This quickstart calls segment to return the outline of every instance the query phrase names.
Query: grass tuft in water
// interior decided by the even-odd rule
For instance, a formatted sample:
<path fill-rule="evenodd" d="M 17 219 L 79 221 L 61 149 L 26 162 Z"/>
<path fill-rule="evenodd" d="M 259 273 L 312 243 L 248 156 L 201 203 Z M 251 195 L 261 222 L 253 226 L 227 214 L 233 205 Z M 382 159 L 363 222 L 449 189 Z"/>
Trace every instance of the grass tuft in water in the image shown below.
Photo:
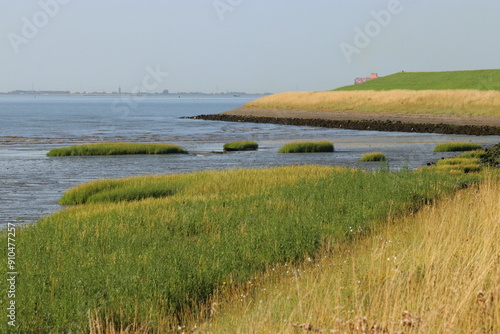
<path fill-rule="evenodd" d="M 223 147 L 224 151 L 240 151 L 253 150 L 257 150 L 258 148 L 258 143 L 254 141 L 236 141 L 238 142 L 225 143 Z"/>
<path fill-rule="evenodd" d="M 84 156 L 107 155 L 120 155 L 143 154 L 164 154 L 187 153 L 187 152 L 177 145 L 160 143 L 136 143 L 114 142 L 110 142 L 108 143 L 102 143 L 79 145 L 53 149 L 47 153 L 47 156 Z"/>
<path fill-rule="evenodd" d="M 481 145 L 475 143 L 465 142 L 450 142 L 446 143 L 439 144 L 434 148 L 434 152 L 450 152 L 467 151 L 471 151 L 481 149 Z"/>
<path fill-rule="evenodd" d="M 334 147 L 332 143 L 327 141 L 309 141 L 307 142 L 294 142 L 286 144 L 277 152 L 282 153 L 307 153 L 328 152 L 334 152 Z"/>
<path fill-rule="evenodd" d="M 363 155 L 360 159 L 360 161 L 364 162 L 377 161 L 386 161 L 387 159 L 387 158 L 383 153 L 379 152 L 374 152 L 370 153 L 367 153 Z"/>

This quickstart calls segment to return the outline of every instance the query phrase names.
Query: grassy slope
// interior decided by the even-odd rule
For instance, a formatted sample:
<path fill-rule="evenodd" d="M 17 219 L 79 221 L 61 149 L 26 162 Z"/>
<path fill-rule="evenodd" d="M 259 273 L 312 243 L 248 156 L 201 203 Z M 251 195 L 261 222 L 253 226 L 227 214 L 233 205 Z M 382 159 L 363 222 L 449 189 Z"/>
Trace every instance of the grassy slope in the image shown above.
<path fill-rule="evenodd" d="M 497 179 L 461 192 L 452 198 L 426 208 L 415 216 L 408 216 L 394 224 L 389 224 L 369 237 L 352 244 L 337 247 L 331 252 L 325 252 L 322 259 L 299 267 L 277 266 L 253 282 L 252 286 L 224 292 L 213 303 L 223 310 L 212 322 L 198 324 L 202 333 L 283 333 L 316 332 L 326 333 L 500 333 L 500 260 L 497 253 L 500 245 L 500 181 Z"/>
<path fill-rule="evenodd" d="M 500 70 L 477 70 L 473 71 L 459 71 L 437 72 L 403 72 L 390 75 L 358 85 L 345 86 L 334 90 L 337 91 L 345 91 L 374 90 L 378 91 L 399 89 L 418 90 L 455 90 L 460 89 L 483 90 L 493 90 L 500 91 Z"/>
<path fill-rule="evenodd" d="M 78 205 L 50 216 L 32 226 L 18 229 L 16 239 L 20 259 L 17 269 L 20 273 L 16 295 L 18 324 L 18 332 L 47 332 L 52 329 L 88 332 L 89 312 L 118 326 L 144 325 L 150 328 L 164 328 L 171 323 L 173 314 L 205 300 L 219 287 L 247 281 L 260 270 L 278 263 L 297 261 L 315 253 L 322 244 L 350 239 L 370 229 L 389 214 L 412 211 L 421 204 L 461 186 L 465 179 L 431 171 L 390 173 L 384 171 L 377 173 L 326 167 L 303 166 L 268 169 L 209 172 L 163 177 L 139 177 L 111 186 L 125 194 L 131 189 L 142 190 L 142 201 L 121 202 L 119 191 L 114 196 L 101 198 L 102 203 Z M 79 199 L 109 190 L 109 184 L 96 182 L 78 187 Z M 154 197 L 158 181 L 173 190 L 168 198 L 148 198 L 148 188 Z M 5 330 L 6 322 L 1 322 L 0 329 Z"/>
<path fill-rule="evenodd" d="M 290 110 L 337 111 L 353 111 L 402 114 L 457 115 L 500 117 L 500 70 L 479 70 L 471 71 L 398 73 L 366 82 L 362 84 L 343 87 L 331 91 L 321 92 L 288 92 L 270 95 L 247 103 L 245 107 L 254 108 Z"/>
<path fill-rule="evenodd" d="M 391 90 L 389 91 L 339 91 L 317 92 L 287 92 L 266 96 L 247 103 L 244 107 L 253 108 L 292 110 L 337 111 L 355 111 L 381 113 L 406 114 L 455 115 L 486 116 L 500 117 L 500 91 L 452 90 L 423 90 L 419 91 L 405 90 Z"/>

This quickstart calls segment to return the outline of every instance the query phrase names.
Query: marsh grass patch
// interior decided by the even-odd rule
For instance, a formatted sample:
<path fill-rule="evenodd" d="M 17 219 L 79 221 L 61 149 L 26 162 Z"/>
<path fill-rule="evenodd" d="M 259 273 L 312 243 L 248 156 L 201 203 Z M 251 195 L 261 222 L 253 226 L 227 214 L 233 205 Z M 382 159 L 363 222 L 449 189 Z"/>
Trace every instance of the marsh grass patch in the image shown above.
<path fill-rule="evenodd" d="M 372 153 L 367 153 L 363 155 L 360 159 L 360 161 L 364 162 L 377 161 L 387 161 L 387 157 L 381 152 L 370 152 Z"/>
<path fill-rule="evenodd" d="M 479 172 L 483 169 L 482 168 L 479 164 L 473 164 L 465 165 L 461 164 L 463 165 L 443 165 L 435 166 L 434 169 L 441 171 L 446 171 L 451 173 L 455 175 L 466 173 L 474 173 Z"/>
<path fill-rule="evenodd" d="M 463 173 L 471 173 L 480 172 L 482 169 L 479 158 L 462 158 L 456 157 L 454 158 L 448 158 L 442 159 L 436 162 L 436 166 L 434 168 L 438 170 L 445 171 L 449 171 L 456 174 L 460 172 Z"/>
<path fill-rule="evenodd" d="M 450 165 L 464 165 L 480 163 L 478 158 L 460 158 L 456 157 L 454 158 L 448 158 L 439 160 L 436 164 L 437 166 Z"/>
<path fill-rule="evenodd" d="M 486 151 L 481 149 L 476 150 L 470 151 L 457 155 L 456 158 L 478 158 L 480 159 L 486 156 Z"/>
<path fill-rule="evenodd" d="M 92 156 L 115 155 L 155 154 L 175 154 L 188 153 L 178 145 L 159 143 L 137 143 L 115 142 L 109 142 L 107 143 L 96 143 L 92 144 L 76 145 L 60 148 L 53 149 L 47 153 L 47 156 L 53 157 L 58 156 Z"/>
<path fill-rule="evenodd" d="M 258 143 L 254 141 L 235 141 L 237 142 L 232 142 L 224 144 L 223 148 L 225 152 L 226 151 L 242 151 L 257 150 L 258 148 Z"/>
<path fill-rule="evenodd" d="M 430 167 L 440 171 L 447 171 L 453 174 L 464 173 L 474 173 L 482 171 L 482 167 L 479 158 L 473 157 L 462 157 L 465 156 L 461 154 L 457 156 L 450 158 L 445 158 L 437 161 L 435 167 Z M 472 154 L 470 155 L 464 155 L 467 156 L 474 156 L 478 154 Z"/>
<path fill-rule="evenodd" d="M 482 148 L 481 145 L 475 143 L 465 142 L 447 142 L 449 143 L 444 143 L 436 145 L 435 149 L 434 147 L 434 152 L 455 152 L 468 151 L 472 151 L 477 150 Z"/>
<path fill-rule="evenodd" d="M 331 142 L 327 141 L 306 141 L 304 142 L 292 142 L 284 145 L 278 152 L 281 153 L 309 153 L 330 152 L 334 152 L 334 146 Z"/>

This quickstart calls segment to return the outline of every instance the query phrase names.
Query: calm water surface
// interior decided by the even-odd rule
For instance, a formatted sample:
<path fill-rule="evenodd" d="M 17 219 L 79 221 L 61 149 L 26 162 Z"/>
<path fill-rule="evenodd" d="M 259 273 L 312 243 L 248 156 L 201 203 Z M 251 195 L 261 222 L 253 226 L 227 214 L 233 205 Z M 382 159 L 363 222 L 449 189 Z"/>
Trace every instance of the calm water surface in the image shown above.
<path fill-rule="evenodd" d="M 390 169 L 396 170 L 404 166 L 415 168 L 451 154 L 431 152 L 437 143 L 452 141 L 472 141 L 486 145 L 500 142 L 500 136 L 474 137 L 476 136 L 423 134 L 328 129 L 267 124 L 237 123 L 184 119 L 180 117 L 223 112 L 242 106 L 253 98 L 202 97 L 198 98 L 159 97 L 135 98 L 56 96 L 5 96 L 0 97 L 0 227 L 9 222 L 31 222 L 62 208 L 56 202 L 64 191 L 78 184 L 95 179 L 123 177 L 133 175 L 177 173 L 205 170 L 302 164 L 339 165 L 375 169 L 379 167 L 378 163 L 358 163 L 361 155 L 367 152 L 382 151 L 388 156 Z M 46 157 L 46 153 L 52 148 L 75 144 L 105 141 L 109 140 L 176 143 L 190 151 L 189 155 L 87 157 Z M 329 154 L 278 154 L 277 150 L 288 141 L 309 139 L 326 139 L 334 142 L 336 152 Z M 220 154 L 223 143 L 237 140 L 254 140 L 259 142 L 259 151 Z"/>

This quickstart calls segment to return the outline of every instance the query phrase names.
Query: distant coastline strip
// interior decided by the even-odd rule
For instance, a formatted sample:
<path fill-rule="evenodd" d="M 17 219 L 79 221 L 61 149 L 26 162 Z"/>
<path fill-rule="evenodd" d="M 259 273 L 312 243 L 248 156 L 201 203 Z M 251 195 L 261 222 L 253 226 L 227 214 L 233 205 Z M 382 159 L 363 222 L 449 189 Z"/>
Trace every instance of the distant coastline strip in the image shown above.
<path fill-rule="evenodd" d="M 399 121 L 383 120 L 339 120 L 320 118 L 273 117 L 248 115 L 236 115 L 223 113 L 221 114 L 215 114 L 201 115 L 185 118 L 217 121 L 238 122 L 264 123 L 299 126 L 304 126 L 345 129 L 376 131 L 406 132 L 427 133 L 456 134 L 485 136 L 486 135 L 500 135 L 500 126 L 476 125 L 441 124 L 423 123 L 412 123 Z"/>

